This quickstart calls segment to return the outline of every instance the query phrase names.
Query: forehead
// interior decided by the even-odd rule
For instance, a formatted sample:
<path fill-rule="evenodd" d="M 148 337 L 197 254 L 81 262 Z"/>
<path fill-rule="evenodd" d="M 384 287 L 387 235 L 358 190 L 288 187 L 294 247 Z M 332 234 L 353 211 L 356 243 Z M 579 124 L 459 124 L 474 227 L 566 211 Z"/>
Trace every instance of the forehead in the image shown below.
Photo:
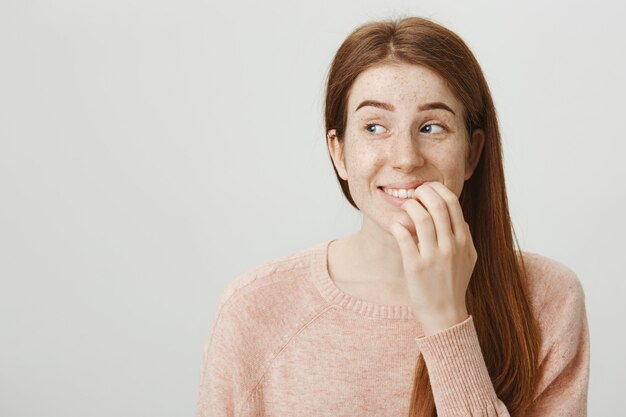
<path fill-rule="evenodd" d="M 348 109 L 350 113 L 354 112 L 359 103 L 364 100 L 374 100 L 393 104 L 399 110 L 405 109 L 414 112 L 417 106 L 423 103 L 440 101 L 449 105 L 457 115 L 461 115 L 462 104 L 454 95 L 446 83 L 445 79 L 429 68 L 421 65 L 403 63 L 401 64 L 386 64 L 372 67 L 359 74 L 352 85 L 348 101 Z"/>

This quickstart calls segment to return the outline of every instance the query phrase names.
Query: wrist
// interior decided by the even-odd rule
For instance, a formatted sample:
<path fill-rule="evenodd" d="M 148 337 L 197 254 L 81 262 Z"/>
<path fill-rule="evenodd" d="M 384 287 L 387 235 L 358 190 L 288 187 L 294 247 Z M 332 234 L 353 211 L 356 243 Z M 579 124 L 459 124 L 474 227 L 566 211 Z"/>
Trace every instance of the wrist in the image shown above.
<path fill-rule="evenodd" d="M 468 319 L 469 315 L 466 309 L 461 310 L 456 310 L 448 312 L 442 312 L 424 313 L 418 314 L 418 319 L 425 337 L 449 328 L 462 322 Z"/>

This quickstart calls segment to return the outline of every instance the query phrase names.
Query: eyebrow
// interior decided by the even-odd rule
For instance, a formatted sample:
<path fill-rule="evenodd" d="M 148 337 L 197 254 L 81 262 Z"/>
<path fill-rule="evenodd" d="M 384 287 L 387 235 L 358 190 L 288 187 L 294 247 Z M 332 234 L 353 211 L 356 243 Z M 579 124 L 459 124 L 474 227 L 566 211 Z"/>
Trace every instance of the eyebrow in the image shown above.
<path fill-rule="evenodd" d="M 377 101 L 373 100 L 365 100 L 360 103 L 355 110 L 355 112 L 362 107 L 369 106 L 380 108 L 389 111 L 395 111 L 395 107 L 391 104 Z M 442 102 L 432 102 L 428 103 L 424 103 L 416 108 L 420 111 L 435 109 L 441 109 L 446 110 L 450 112 L 454 115 L 456 115 L 455 113 L 449 106 Z"/>

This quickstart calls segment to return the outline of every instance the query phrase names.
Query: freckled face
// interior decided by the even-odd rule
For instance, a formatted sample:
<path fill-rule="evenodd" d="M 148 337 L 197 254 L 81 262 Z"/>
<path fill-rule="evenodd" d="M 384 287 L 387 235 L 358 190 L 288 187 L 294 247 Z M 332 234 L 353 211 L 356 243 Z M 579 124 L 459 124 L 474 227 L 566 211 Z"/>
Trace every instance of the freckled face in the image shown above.
<path fill-rule="evenodd" d="M 447 86 L 444 79 L 426 66 L 407 64 L 386 64 L 371 68 L 361 73 L 353 83 L 348 99 L 348 114 L 344 141 L 329 140 L 329 148 L 339 175 L 348 182 L 352 197 L 364 216 L 364 222 L 372 222 L 387 231 L 393 222 L 398 221 L 415 234 L 415 229 L 410 217 L 399 207 L 389 203 L 378 187 L 394 183 L 421 180 L 441 182 L 459 197 L 465 181 L 471 177 L 475 165 L 468 165 L 467 158 L 470 150 L 463 118 L 463 106 Z M 387 109 L 371 105 L 359 106 L 366 99 L 389 104 Z M 451 111 L 441 108 L 426 108 L 428 103 L 444 103 Z"/>

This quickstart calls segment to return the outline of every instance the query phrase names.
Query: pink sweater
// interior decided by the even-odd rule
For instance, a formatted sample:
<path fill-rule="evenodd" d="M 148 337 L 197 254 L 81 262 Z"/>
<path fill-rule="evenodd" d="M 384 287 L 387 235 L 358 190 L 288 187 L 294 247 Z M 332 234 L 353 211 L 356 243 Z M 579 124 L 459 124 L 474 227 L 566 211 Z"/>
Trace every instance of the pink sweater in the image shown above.
<path fill-rule="evenodd" d="M 265 263 L 246 272 L 229 284 L 219 303 L 205 348 L 200 380 L 197 417 L 307 417 L 374 416 L 407 417 L 417 355 L 422 353 L 428 370 L 438 416 L 510 416 L 509 412 L 496 395 L 485 364 L 472 318 L 425 338 L 410 305 L 380 305 L 353 297 L 334 285 L 327 268 L 327 248 L 330 240 L 306 250 Z M 566 266 L 536 253 L 522 252 L 532 283 L 530 294 L 534 314 L 538 317 L 543 340 L 540 352 L 540 380 L 534 402 L 525 417 L 586 416 L 590 349 L 583 288 L 576 274 Z"/>

